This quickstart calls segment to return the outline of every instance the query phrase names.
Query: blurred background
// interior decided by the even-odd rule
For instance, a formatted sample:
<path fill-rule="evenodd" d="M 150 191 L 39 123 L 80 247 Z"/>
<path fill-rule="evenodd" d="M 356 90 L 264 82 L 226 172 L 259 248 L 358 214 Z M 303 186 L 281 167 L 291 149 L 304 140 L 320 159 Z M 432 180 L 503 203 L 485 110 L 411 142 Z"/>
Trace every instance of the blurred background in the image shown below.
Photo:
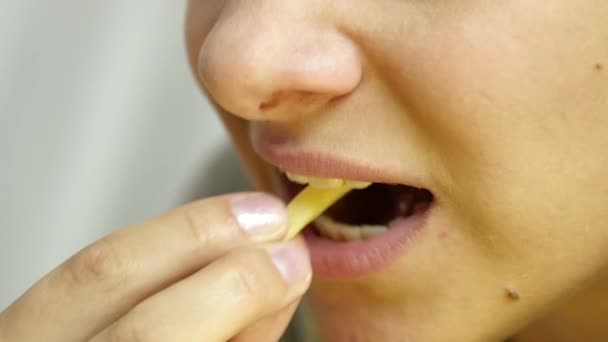
<path fill-rule="evenodd" d="M 248 187 L 218 119 L 197 87 L 188 67 L 183 44 L 182 22 L 186 0 L 52 0 L 1 0 L 0 6 L 0 312 L 39 278 L 82 247 L 117 228 L 157 215 L 168 209 L 196 198 Z"/>

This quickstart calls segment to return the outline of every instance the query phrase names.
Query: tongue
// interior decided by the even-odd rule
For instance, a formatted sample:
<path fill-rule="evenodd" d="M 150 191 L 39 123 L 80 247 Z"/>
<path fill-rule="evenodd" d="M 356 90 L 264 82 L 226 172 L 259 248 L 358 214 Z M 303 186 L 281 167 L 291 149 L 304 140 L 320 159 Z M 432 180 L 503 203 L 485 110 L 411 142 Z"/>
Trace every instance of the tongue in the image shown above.
<path fill-rule="evenodd" d="M 424 202 L 429 201 L 432 197 L 428 191 L 402 185 L 394 185 L 373 183 L 370 187 L 365 189 L 352 191 L 339 201 L 327 210 L 325 214 L 336 221 L 352 225 L 387 225 L 389 222 L 397 217 L 406 217 L 412 214 L 414 206 L 417 202 Z"/>

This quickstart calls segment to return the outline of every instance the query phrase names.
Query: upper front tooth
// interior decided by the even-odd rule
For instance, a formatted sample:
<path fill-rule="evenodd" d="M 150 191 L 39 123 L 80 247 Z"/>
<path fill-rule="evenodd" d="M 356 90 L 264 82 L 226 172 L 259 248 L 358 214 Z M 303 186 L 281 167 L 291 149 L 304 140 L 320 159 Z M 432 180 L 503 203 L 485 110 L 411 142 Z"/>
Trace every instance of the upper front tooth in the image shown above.
<path fill-rule="evenodd" d="M 307 176 L 286 172 L 287 177 L 290 181 L 301 184 L 309 184 L 313 187 L 320 188 L 335 188 L 344 185 L 344 180 L 335 178 L 320 178 L 309 176 Z"/>
<path fill-rule="evenodd" d="M 373 183 L 361 181 L 345 181 L 345 184 L 351 188 L 354 189 L 364 189 L 370 186 Z"/>
<path fill-rule="evenodd" d="M 314 187 L 321 188 L 335 188 L 340 186 L 345 185 L 353 189 L 364 189 L 368 187 L 372 184 L 371 182 L 359 181 L 346 180 L 334 178 L 321 178 L 285 172 L 288 179 L 293 182 L 301 184 L 309 184 Z"/>
<path fill-rule="evenodd" d="M 309 177 L 304 176 L 287 172 L 286 173 L 287 177 L 290 181 L 301 184 L 307 184 L 309 181 Z"/>

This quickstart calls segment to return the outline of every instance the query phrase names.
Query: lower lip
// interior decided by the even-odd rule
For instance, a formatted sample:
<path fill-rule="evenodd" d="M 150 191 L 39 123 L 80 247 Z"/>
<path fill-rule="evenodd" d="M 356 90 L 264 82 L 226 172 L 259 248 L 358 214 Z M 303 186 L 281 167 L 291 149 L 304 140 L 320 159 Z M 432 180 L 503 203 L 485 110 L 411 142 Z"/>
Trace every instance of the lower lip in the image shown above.
<path fill-rule="evenodd" d="M 314 227 L 314 223 L 310 225 L 304 230 L 303 235 L 311 254 L 311 260 L 314 272 L 317 275 L 328 277 L 358 277 L 381 271 L 410 249 L 414 244 L 416 235 L 425 226 L 427 219 L 434 207 L 432 203 L 427 209 L 394 223 L 387 232 L 366 240 L 345 242 L 332 240 L 319 236 Z"/>

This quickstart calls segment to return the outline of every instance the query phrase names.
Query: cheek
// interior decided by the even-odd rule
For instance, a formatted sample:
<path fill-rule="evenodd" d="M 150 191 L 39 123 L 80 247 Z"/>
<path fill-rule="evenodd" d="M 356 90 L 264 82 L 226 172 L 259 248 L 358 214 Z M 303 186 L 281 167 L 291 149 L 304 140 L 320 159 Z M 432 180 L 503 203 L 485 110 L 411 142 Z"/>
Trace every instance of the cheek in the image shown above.
<path fill-rule="evenodd" d="M 564 242 L 589 221 L 599 222 L 605 207 L 596 196 L 581 196 L 582 192 L 607 193 L 608 183 L 603 175 L 608 167 L 606 155 L 608 118 L 608 83 L 604 72 L 598 72 L 596 64 L 608 59 L 608 25 L 600 19 L 607 12 L 608 6 L 587 1 L 582 4 L 535 4 L 520 8 L 495 8 L 477 11 L 460 17 L 443 17 L 431 25 L 433 29 L 411 39 L 414 43 L 403 44 L 390 68 L 398 71 L 390 80 L 405 100 L 434 153 L 429 153 L 429 164 L 437 165 L 435 179 L 457 215 L 464 221 L 463 226 L 481 228 L 485 233 L 471 232 L 478 239 L 494 234 L 521 246 L 521 241 Z M 546 237 L 547 231 L 555 232 L 550 241 Z"/>

